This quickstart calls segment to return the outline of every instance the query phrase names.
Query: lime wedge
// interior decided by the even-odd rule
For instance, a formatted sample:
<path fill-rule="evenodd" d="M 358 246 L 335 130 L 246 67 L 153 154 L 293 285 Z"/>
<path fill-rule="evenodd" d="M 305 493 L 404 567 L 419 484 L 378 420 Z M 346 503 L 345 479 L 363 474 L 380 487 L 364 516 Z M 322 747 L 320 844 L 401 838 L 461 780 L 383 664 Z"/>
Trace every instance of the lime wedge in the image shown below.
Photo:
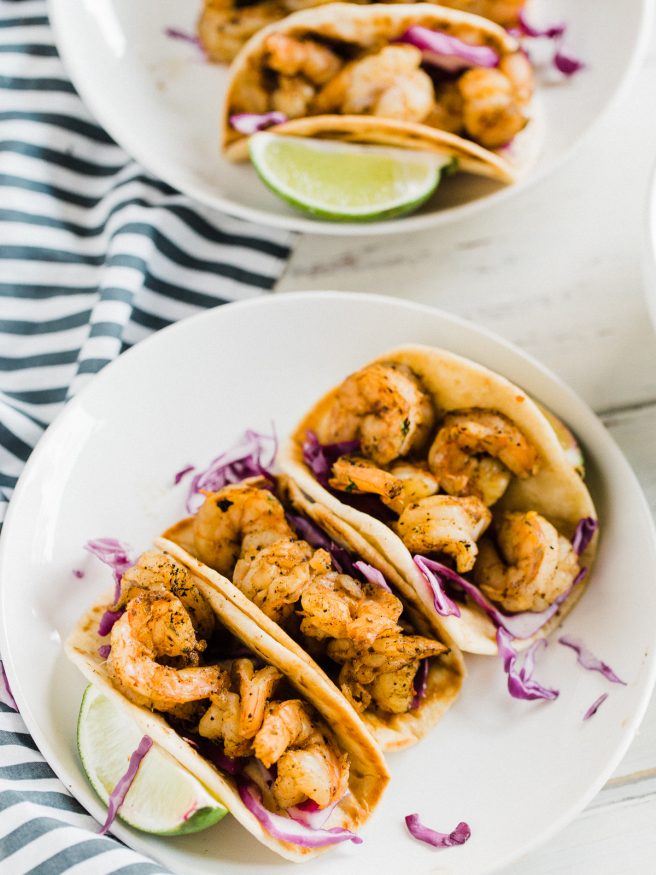
<path fill-rule="evenodd" d="M 404 215 L 416 209 L 432 195 L 439 183 L 442 170 L 453 163 L 451 158 L 403 149 L 362 145 L 325 140 L 277 135 L 269 132 L 259 132 L 249 139 L 250 157 L 260 177 L 273 192 L 293 206 L 314 216 L 336 221 L 372 221 Z"/>
<path fill-rule="evenodd" d="M 166 835 L 178 835 L 200 831 L 214 824 L 225 816 L 227 809 L 205 789 L 203 785 L 157 745 L 153 745 L 142 761 L 118 814 L 125 823 L 144 832 Z M 77 735 L 78 748 L 84 769 L 93 788 L 105 804 L 119 779 L 126 771 L 130 757 L 144 735 L 130 717 L 94 686 L 89 684 L 83 696 L 78 720 Z"/>

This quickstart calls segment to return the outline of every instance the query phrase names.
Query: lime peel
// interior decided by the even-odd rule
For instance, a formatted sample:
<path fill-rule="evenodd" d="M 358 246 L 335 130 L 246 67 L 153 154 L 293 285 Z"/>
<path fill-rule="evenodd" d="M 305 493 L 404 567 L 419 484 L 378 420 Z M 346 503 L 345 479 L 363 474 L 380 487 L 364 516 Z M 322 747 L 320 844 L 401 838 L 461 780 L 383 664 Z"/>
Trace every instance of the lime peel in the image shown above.
<path fill-rule="evenodd" d="M 335 221 L 373 221 L 405 215 L 421 206 L 434 192 L 445 169 L 454 165 L 451 157 L 403 149 L 279 135 L 260 131 L 249 139 L 249 148 L 251 159 L 259 176 L 271 191 L 296 208 L 311 215 Z"/>

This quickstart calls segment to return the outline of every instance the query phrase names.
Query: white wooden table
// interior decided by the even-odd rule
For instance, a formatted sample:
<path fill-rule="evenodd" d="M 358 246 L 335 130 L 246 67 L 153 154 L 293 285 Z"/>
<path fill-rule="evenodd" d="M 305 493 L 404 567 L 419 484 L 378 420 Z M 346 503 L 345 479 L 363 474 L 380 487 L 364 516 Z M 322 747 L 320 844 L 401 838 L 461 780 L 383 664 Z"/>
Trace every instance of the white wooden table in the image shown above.
<path fill-rule="evenodd" d="M 596 131 L 558 172 L 512 201 L 447 228 L 391 238 L 340 238 L 302 237 L 278 290 L 325 289 L 368 291 L 402 297 L 443 308 L 484 325 L 530 352 L 562 377 L 598 412 L 633 466 L 656 514 L 656 337 L 646 309 L 641 267 L 646 199 L 651 172 L 656 159 L 656 33 L 638 78 Z M 545 847 L 505 870 L 503 875 L 644 875 L 656 873 L 656 697 L 636 738 L 612 779 L 583 813 Z"/>

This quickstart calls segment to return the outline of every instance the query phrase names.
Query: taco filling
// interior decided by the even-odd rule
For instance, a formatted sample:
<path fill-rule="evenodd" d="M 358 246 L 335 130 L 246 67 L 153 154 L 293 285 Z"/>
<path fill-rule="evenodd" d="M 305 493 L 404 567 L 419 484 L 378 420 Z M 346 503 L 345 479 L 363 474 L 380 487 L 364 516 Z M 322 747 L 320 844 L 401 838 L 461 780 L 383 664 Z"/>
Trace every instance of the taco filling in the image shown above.
<path fill-rule="evenodd" d="M 110 610 L 116 615 L 102 655 L 108 658 L 95 669 L 131 702 L 147 712 L 155 712 L 202 758 L 235 784 L 239 798 L 271 837 L 305 848 L 324 848 L 345 840 L 360 841 L 352 832 L 341 827 L 342 815 L 332 819 L 329 830 L 322 827 L 351 792 L 351 758 L 318 710 L 291 685 L 285 673 L 235 637 L 215 609 L 215 593 L 207 594 L 188 570 L 165 553 L 149 550 L 121 575 L 119 594 Z M 80 634 L 87 635 L 102 608 L 98 609 L 69 642 L 69 652 L 89 659 L 88 642 L 82 647 Z M 360 764 L 356 762 L 356 784 L 362 777 Z"/>
<path fill-rule="evenodd" d="M 206 565 L 224 575 L 271 620 L 287 632 L 323 668 L 358 712 L 377 721 L 411 712 L 418 707 L 417 688 L 425 666 L 449 654 L 449 647 L 435 639 L 415 634 L 402 603 L 376 574 L 357 573 L 358 560 L 332 542 L 328 536 L 287 504 L 290 514 L 262 480 L 228 485 L 207 496 L 196 517 L 183 523 L 191 529 L 182 540 L 175 527 L 164 536 L 179 541 Z M 326 544 L 317 549 L 310 542 Z"/>
<path fill-rule="evenodd" d="M 557 459 L 546 452 L 543 444 L 500 409 L 478 406 L 451 409 L 450 401 L 493 399 L 492 380 L 498 379 L 510 397 L 514 387 L 492 374 L 469 376 L 445 356 L 445 385 L 441 388 L 439 364 L 428 380 L 405 363 L 403 353 L 395 360 L 379 360 L 351 375 L 325 397 L 305 419 L 282 455 L 282 466 L 312 498 L 349 523 L 378 548 L 381 570 L 395 569 L 418 593 L 432 587 L 431 609 L 449 619 L 451 635 L 464 647 L 454 624 L 463 606 L 491 619 L 495 627 L 500 617 L 530 613 L 545 620 L 522 624 L 534 627 L 528 638 L 556 614 L 585 576 L 592 553 L 576 543 L 577 526 L 583 518 L 596 527 L 592 504 L 580 478 L 560 445 L 556 447 Z M 536 408 L 534 413 L 553 444 L 557 432 Z M 528 407 L 529 400 L 517 389 L 511 403 Z M 416 352 L 414 362 L 421 362 L 422 351 Z M 484 634 L 493 640 L 493 629 Z"/>
<path fill-rule="evenodd" d="M 377 117 L 421 126 L 462 136 L 491 151 L 505 146 L 528 125 L 533 87 L 533 70 L 527 57 L 508 33 L 487 21 L 427 5 L 363 7 L 335 4 L 315 10 L 306 10 L 266 29 L 247 46 L 235 65 L 235 74 L 228 91 L 228 144 L 239 135 L 242 114 L 280 113 L 288 120 L 329 115 Z"/>

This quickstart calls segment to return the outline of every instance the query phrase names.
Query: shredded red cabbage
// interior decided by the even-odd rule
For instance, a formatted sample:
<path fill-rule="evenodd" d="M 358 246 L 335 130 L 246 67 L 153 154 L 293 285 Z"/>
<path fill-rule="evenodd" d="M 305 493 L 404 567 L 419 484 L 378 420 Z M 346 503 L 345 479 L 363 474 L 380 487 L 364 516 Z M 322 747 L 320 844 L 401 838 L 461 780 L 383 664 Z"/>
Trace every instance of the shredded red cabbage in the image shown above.
<path fill-rule="evenodd" d="M 577 654 L 577 662 L 586 670 L 600 672 L 609 682 L 626 685 L 626 682 L 620 679 L 608 664 L 598 659 L 581 641 L 570 636 L 565 635 L 558 639 L 559 643 L 574 650 Z"/>
<path fill-rule="evenodd" d="M 197 36 L 176 28 L 170 27 L 166 27 L 164 30 L 165 35 L 169 38 L 185 42 L 191 43 L 204 52 L 202 44 Z"/>
<path fill-rule="evenodd" d="M 98 649 L 99 654 L 103 659 L 107 659 L 111 651 L 111 645 L 101 645 Z"/>
<path fill-rule="evenodd" d="M 540 29 L 530 24 L 527 18 L 525 9 L 521 9 L 518 18 L 520 30 L 522 34 L 531 38 L 535 38 L 544 37 L 552 40 L 564 36 L 568 26 L 563 22 Z"/>
<path fill-rule="evenodd" d="M 477 46 L 471 45 L 453 36 L 418 25 L 413 25 L 404 32 L 398 41 L 413 45 L 421 51 L 424 62 L 448 71 L 453 72 L 472 67 L 496 67 L 499 62 L 499 55 L 490 47 L 481 45 Z"/>
<path fill-rule="evenodd" d="M 125 610 L 116 611 L 106 610 L 100 620 L 98 628 L 98 635 L 102 637 L 109 635 L 114 625 L 123 614 Z"/>
<path fill-rule="evenodd" d="M 231 775 L 235 776 L 241 773 L 246 762 L 246 758 L 234 758 L 226 755 L 221 744 L 209 740 L 197 735 L 191 735 L 183 731 L 180 736 L 191 746 L 218 768 Z"/>
<path fill-rule="evenodd" d="M 554 700 L 559 696 L 559 692 L 540 685 L 533 677 L 535 666 L 535 657 L 539 649 L 545 648 L 548 644 L 543 638 L 536 642 L 527 650 L 522 667 L 517 671 L 515 667 L 517 659 L 517 654 L 511 645 L 512 637 L 505 629 L 499 628 L 496 635 L 499 652 L 503 660 L 504 670 L 508 676 L 508 689 L 511 697 L 523 700 L 534 700 L 539 699 Z"/>
<path fill-rule="evenodd" d="M 288 121 L 288 116 L 278 110 L 265 113 L 240 113 L 231 115 L 229 119 L 232 128 L 245 135 L 251 135 L 257 132 Z"/>
<path fill-rule="evenodd" d="M 591 517 L 587 517 L 581 519 L 577 525 L 572 540 L 572 548 L 579 557 L 586 549 L 599 526 L 598 521 Z"/>
<path fill-rule="evenodd" d="M 180 470 L 174 475 L 174 485 L 178 485 L 183 478 L 190 472 L 195 470 L 195 466 L 191 464 L 188 464 Z"/>
<path fill-rule="evenodd" d="M 426 843 L 436 848 L 445 848 L 464 844 L 471 837 L 471 830 L 468 824 L 461 821 L 451 833 L 441 833 L 431 829 L 422 824 L 417 813 L 406 815 L 405 822 L 408 830 L 413 837 L 418 840 Z"/>
<path fill-rule="evenodd" d="M 83 570 L 79 569 L 73 569 L 72 573 L 76 578 L 81 579 L 85 576 L 85 572 Z"/>
<path fill-rule="evenodd" d="M 18 712 L 18 707 L 13 696 L 3 663 L 0 660 L 0 701 L 7 705 L 14 710 Z"/>
<path fill-rule="evenodd" d="M 512 638 L 525 639 L 532 637 L 556 614 L 560 606 L 569 596 L 574 588 L 582 579 L 585 575 L 587 569 L 582 569 L 572 583 L 571 587 L 557 598 L 548 608 L 541 612 L 524 612 L 512 615 L 507 615 L 498 610 L 475 585 L 446 566 L 422 556 L 415 556 L 414 561 L 423 572 L 418 560 L 428 565 L 436 574 L 435 578 L 440 591 L 443 595 L 440 577 L 447 580 L 461 588 L 476 604 L 488 614 L 494 625 L 505 630 Z M 436 587 L 431 583 L 434 592 Z"/>
<path fill-rule="evenodd" d="M 415 693 L 411 705 L 411 710 L 417 710 L 426 694 L 429 668 L 429 659 L 426 658 L 420 661 L 419 667 L 414 679 L 414 687 Z"/>
<path fill-rule="evenodd" d="M 340 456 L 356 452 L 360 450 L 360 440 L 345 441 L 329 444 L 321 444 L 315 432 L 308 429 L 302 448 L 304 461 L 311 470 L 320 484 L 327 487 L 333 464 Z"/>
<path fill-rule="evenodd" d="M 296 533 L 313 547 L 326 549 L 330 554 L 333 561 L 333 566 L 337 572 L 356 576 L 353 562 L 347 550 L 334 542 L 315 522 L 297 514 L 287 514 L 286 518 Z"/>
<path fill-rule="evenodd" d="M 457 605 L 445 593 L 440 579 L 440 575 L 450 580 L 454 577 L 458 578 L 456 582 L 465 581 L 448 567 L 420 555 L 414 555 L 413 560 L 427 582 L 431 591 L 435 610 L 441 616 L 451 616 L 460 617 L 461 613 Z"/>
<path fill-rule="evenodd" d="M 296 806 L 288 807 L 287 812 L 288 816 L 297 822 L 311 829 L 316 830 L 321 830 L 334 810 L 348 794 L 349 790 L 342 797 L 322 809 L 313 799 L 308 799 Z"/>
<path fill-rule="evenodd" d="M 584 722 L 589 719 L 596 714 L 600 706 L 605 702 L 609 695 L 608 693 L 604 693 L 598 697 L 587 710 L 583 717 Z"/>
<path fill-rule="evenodd" d="M 562 48 L 566 33 L 567 27 L 565 23 L 560 23 L 542 28 L 538 28 L 530 24 L 527 19 L 525 9 L 519 13 L 519 21 L 518 36 L 530 39 L 537 39 L 544 38 L 552 41 L 554 45 L 554 53 L 552 57 L 552 64 L 559 72 L 568 77 L 573 75 L 584 68 L 585 64 L 581 61 L 565 54 Z"/>
<path fill-rule="evenodd" d="M 286 841 L 303 847 L 316 848 L 332 845 L 346 841 L 351 841 L 357 844 L 362 843 L 362 839 L 351 831 L 338 827 L 326 830 L 312 829 L 289 818 L 270 812 L 262 803 L 260 792 L 254 785 L 242 781 L 238 782 L 238 792 L 243 803 L 256 818 L 270 835 L 282 841 Z"/>
<path fill-rule="evenodd" d="M 148 735 L 144 735 L 141 740 L 137 748 L 132 754 L 129 761 L 128 767 L 124 775 L 120 778 L 109 797 L 109 802 L 107 818 L 100 830 L 100 834 L 103 835 L 107 833 L 113 822 L 120 807 L 123 803 L 129 789 L 136 775 L 141 762 L 151 748 L 153 743 L 152 739 Z"/>
<path fill-rule="evenodd" d="M 392 592 L 381 571 L 361 560 L 359 560 L 353 563 L 355 569 L 359 571 L 368 582 L 379 586 L 388 592 Z"/>
<path fill-rule="evenodd" d="M 260 433 L 253 430 L 247 430 L 237 444 L 212 460 L 207 468 L 194 476 L 191 482 L 186 502 L 187 511 L 194 514 L 203 502 L 203 492 L 214 492 L 231 483 L 237 483 L 249 477 L 262 476 L 274 484 L 275 478 L 269 469 L 273 465 L 277 452 L 278 444 L 275 432 L 271 434 Z"/>
<path fill-rule="evenodd" d="M 84 548 L 110 567 L 114 574 L 115 585 L 114 602 L 118 600 L 120 593 L 120 584 L 123 573 L 134 564 L 129 555 L 131 549 L 130 545 L 113 538 L 100 538 L 87 542 Z"/>

